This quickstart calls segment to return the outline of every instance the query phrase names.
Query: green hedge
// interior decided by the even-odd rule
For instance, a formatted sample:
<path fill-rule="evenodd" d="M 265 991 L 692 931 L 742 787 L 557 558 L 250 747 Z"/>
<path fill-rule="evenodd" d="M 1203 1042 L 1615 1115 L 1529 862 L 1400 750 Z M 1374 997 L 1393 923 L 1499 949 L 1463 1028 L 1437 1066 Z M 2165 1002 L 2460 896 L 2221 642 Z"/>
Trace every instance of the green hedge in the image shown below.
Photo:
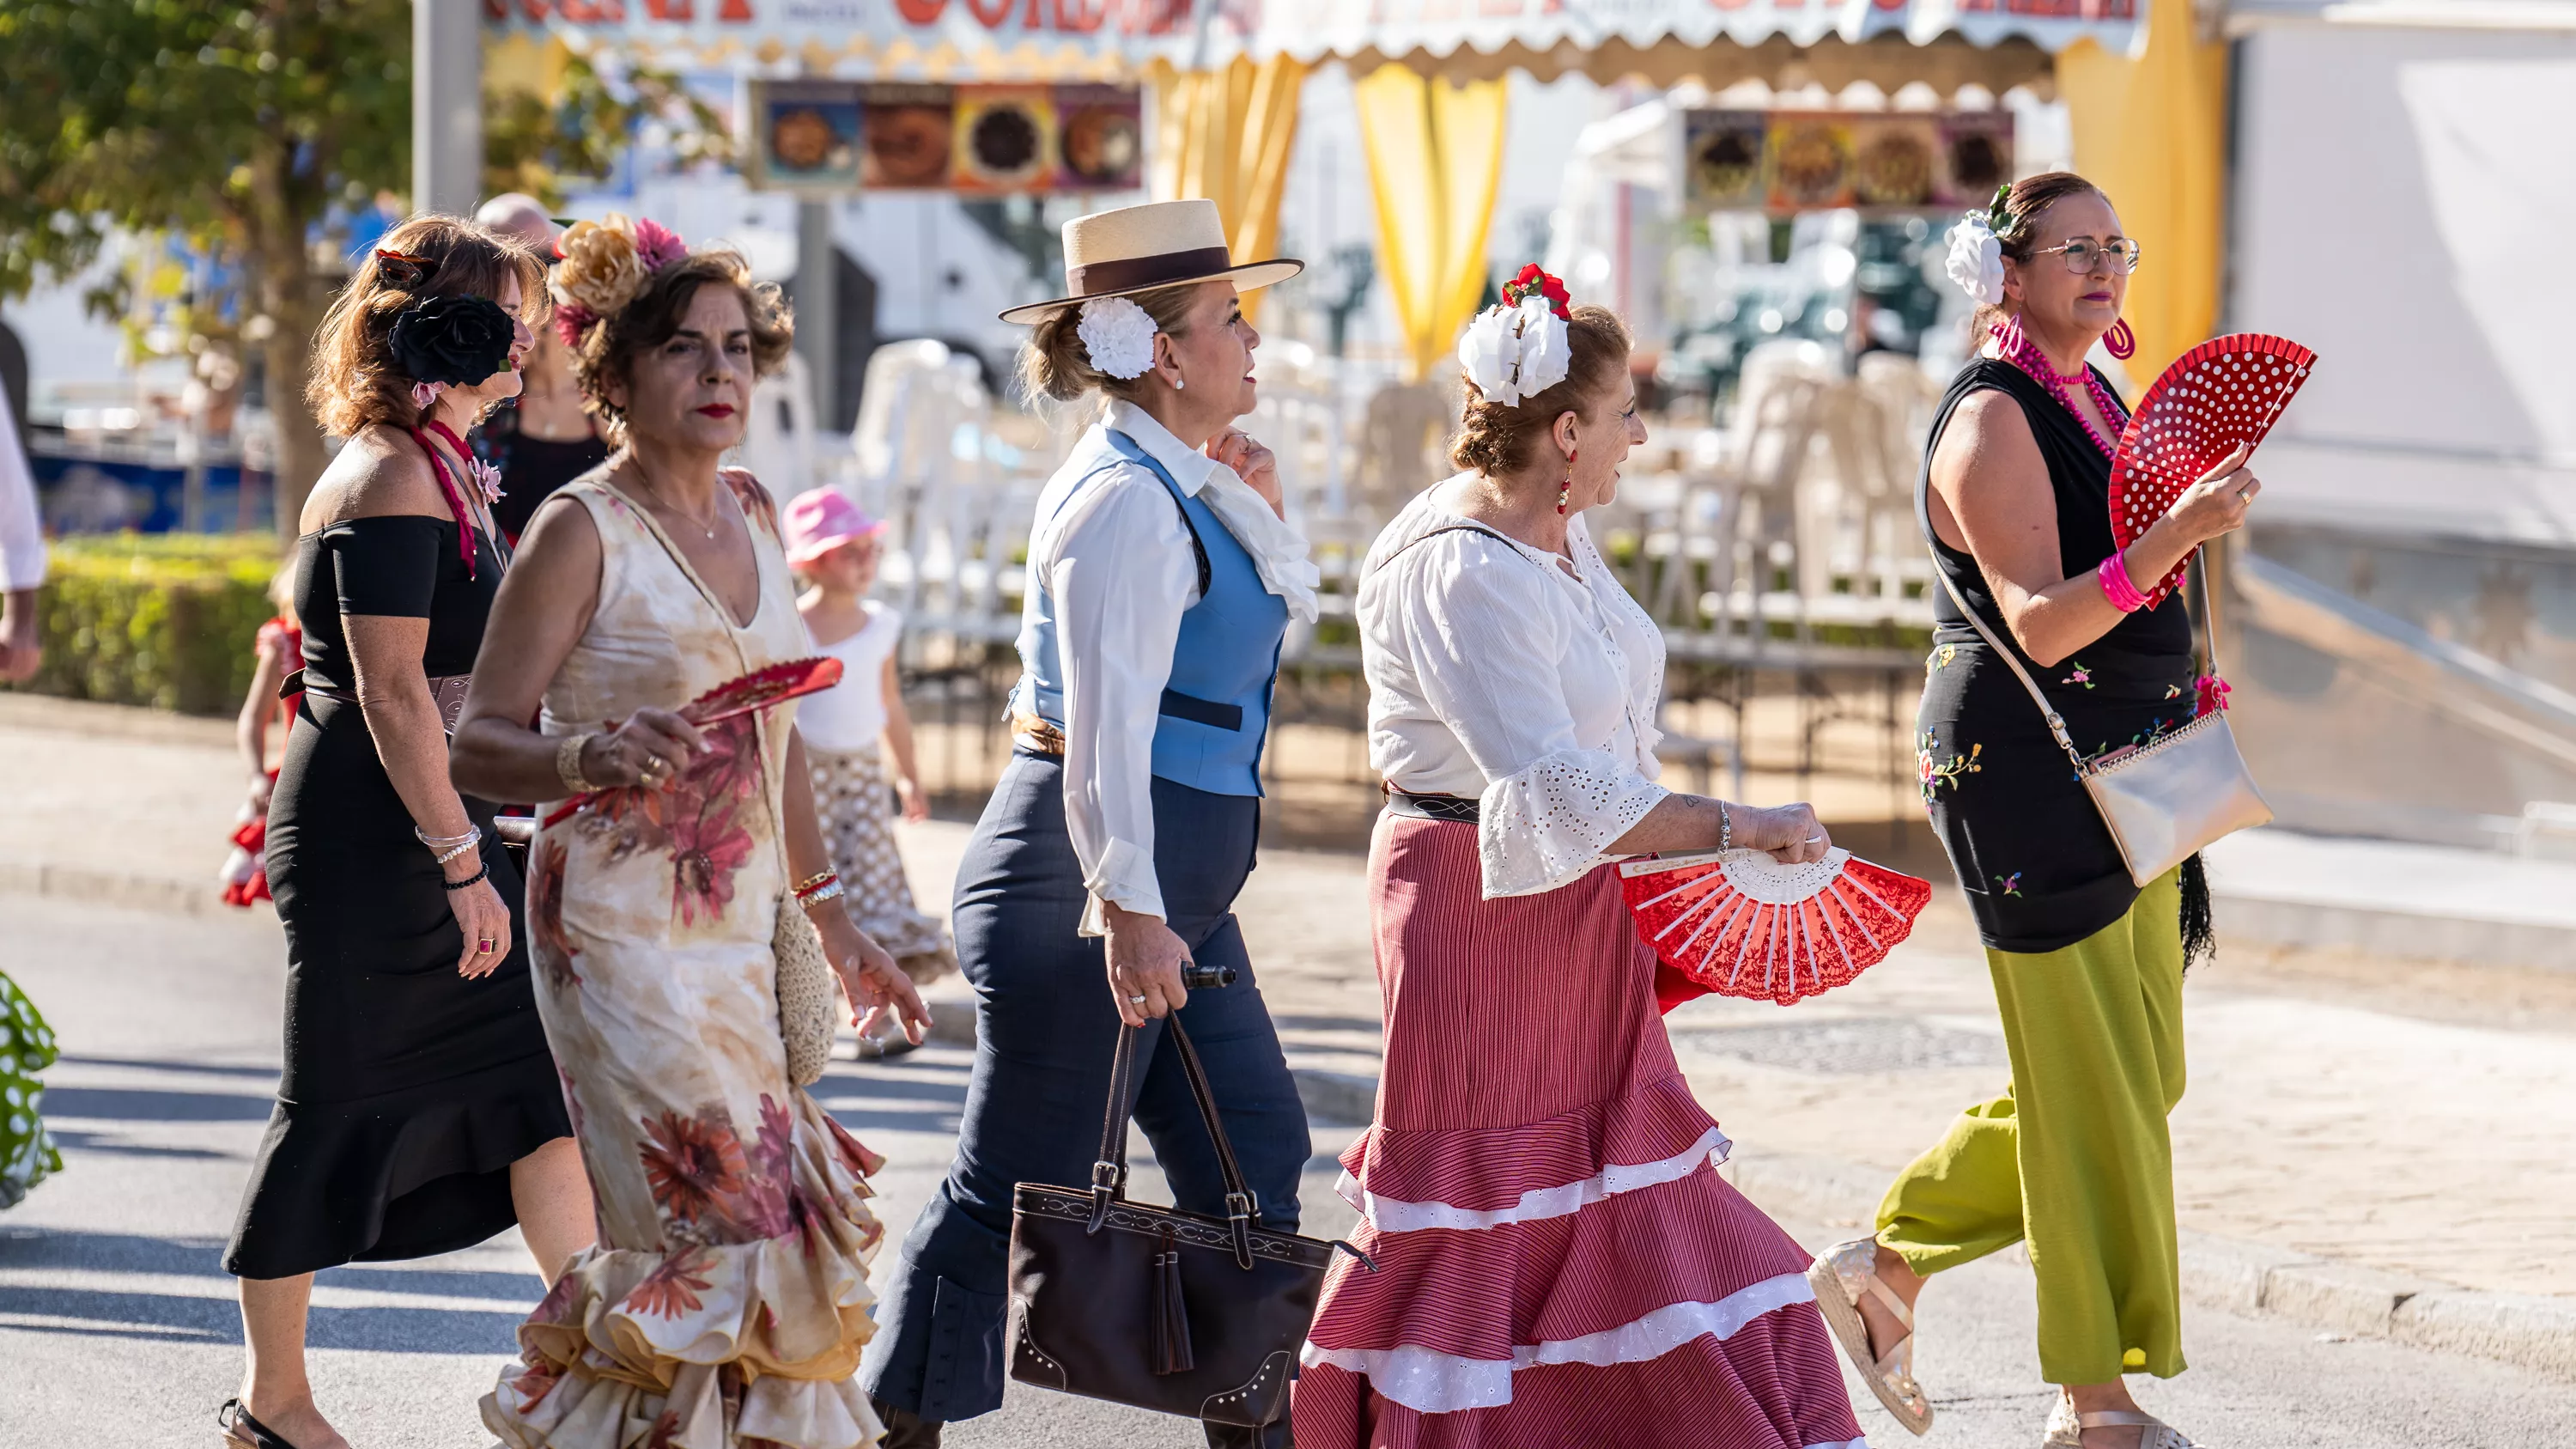
<path fill-rule="evenodd" d="M 77 699 L 141 705 L 200 715 L 228 715 L 238 710 L 255 664 L 253 650 L 257 629 L 277 612 L 265 594 L 278 563 L 278 544 L 271 535 L 121 535 L 61 539 L 52 545 L 48 578 L 38 597 L 44 656 L 40 671 L 24 690 Z"/>

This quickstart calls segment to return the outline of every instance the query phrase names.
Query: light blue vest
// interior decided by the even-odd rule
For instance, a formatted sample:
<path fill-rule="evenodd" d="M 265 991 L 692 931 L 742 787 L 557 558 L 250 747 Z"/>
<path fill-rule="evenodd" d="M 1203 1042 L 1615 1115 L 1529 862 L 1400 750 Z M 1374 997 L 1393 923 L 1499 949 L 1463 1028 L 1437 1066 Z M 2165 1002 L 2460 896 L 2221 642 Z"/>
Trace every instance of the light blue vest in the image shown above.
<path fill-rule="evenodd" d="M 1130 438 L 1106 427 L 1094 427 L 1041 494 L 1036 515 L 1043 523 L 1122 461 L 1148 467 L 1174 500 L 1195 538 L 1204 564 L 1202 596 L 1183 615 L 1154 733 L 1151 760 L 1152 774 L 1213 794 L 1261 796 L 1258 772 L 1288 610 L 1284 601 L 1264 587 L 1250 555 L 1199 496 L 1184 493 L 1166 470 Z M 1032 568 L 1017 645 L 1025 669 L 1012 694 L 1012 707 L 1063 726 L 1063 684 L 1053 600 Z"/>

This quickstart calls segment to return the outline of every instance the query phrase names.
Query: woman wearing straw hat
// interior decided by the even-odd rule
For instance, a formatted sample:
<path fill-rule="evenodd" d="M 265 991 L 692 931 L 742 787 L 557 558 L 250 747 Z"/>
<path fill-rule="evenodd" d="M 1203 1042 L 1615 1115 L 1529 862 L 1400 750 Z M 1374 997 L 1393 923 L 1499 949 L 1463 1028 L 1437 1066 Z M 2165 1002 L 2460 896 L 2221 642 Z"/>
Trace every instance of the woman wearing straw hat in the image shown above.
<path fill-rule="evenodd" d="M 1064 226 L 1068 296 L 1001 314 L 1035 327 L 1020 368 L 1030 392 L 1068 403 L 1098 396 L 1106 407 L 1038 499 L 1019 651 L 1025 666 L 1012 698 L 1016 746 L 960 866 L 953 919 L 959 962 L 978 992 L 977 1051 L 956 1161 L 906 1241 L 862 1375 L 895 1449 L 936 1445 L 941 1423 L 987 1413 L 1002 1403 L 1007 1255 L 1015 1184 L 1087 1182 L 1120 1024 L 1141 1029 L 1142 1078 L 1133 1106 L 1182 1209 L 1221 1215 L 1225 1196 L 1216 1158 L 1159 1021 L 1177 1012 L 1204 1061 L 1264 1227 L 1293 1228 L 1299 1175 L 1310 1149 L 1302 1107 L 1230 909 L 1255 856 L 1261 755 L 1281 639 L 1291 615 L 1313 619 L 1315 574 L 1304 539 L 1285 522 L 1273 454 L 1231 425 L 1256 403 L 1250 357 L 1260 338 L 1243 316 L 1237 293 L 1294 276 L 1298 261 L 1232 262 L 1213 202 L 1190 199 L 1080 217 Z M 1188 992 L 1181 974 L 1190 962 L 1234 970 L 1234 984 Z M 1211 1443 L 1287 1442 L 1284 1423 L 1266 1432 L 1209 1430 Z"/>

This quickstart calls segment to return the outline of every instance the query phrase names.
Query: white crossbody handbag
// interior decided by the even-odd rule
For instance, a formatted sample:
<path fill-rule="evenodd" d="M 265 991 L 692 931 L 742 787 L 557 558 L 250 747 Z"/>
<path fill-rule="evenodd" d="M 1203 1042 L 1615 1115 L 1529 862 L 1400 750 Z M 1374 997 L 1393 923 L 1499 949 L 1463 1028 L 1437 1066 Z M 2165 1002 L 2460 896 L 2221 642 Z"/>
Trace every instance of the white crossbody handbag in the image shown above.
<path fill-rule="evenodd" d="M 2206 846 L 2235 831 L 2270 822 L 2274 815 L 2257 788 L 2222 710 L 2214 708 L 2146 745 L 2118 749 L 2089 760 L 2079 752 L 2063 720 L 2009 646 L 1996 637 L 1943 571 L 1942 586 L 1996 656 L 2010 668 L 2034 701 L 2099 811 L 2135 883 L 2142 888 Z M 2204 619 L 2214 619 L 2207 604 L 2206 562 L 2196 561 L 2191 573 Z M 2209 674 L 2217 674 L 2214 627 L 2207 652 Z"/>

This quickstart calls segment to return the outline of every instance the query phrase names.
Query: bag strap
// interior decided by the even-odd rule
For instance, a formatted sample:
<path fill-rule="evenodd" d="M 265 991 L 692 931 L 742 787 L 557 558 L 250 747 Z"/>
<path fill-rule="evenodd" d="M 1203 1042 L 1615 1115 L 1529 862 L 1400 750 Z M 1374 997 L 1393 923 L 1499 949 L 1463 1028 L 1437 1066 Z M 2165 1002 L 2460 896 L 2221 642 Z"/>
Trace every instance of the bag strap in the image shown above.
<path fill-rule="evenodd" d="M 1188 1086 L 1213 1143 L 1226 1192 L 1225 1203 L 1237 1266 L 1248 1271 L 1253 1265 L 1249 1233 L 1250 1223 L 1260 1210 L 1257 1196 L 1248 1187 L 1221 1121 L 1205 1070 L 1186 1032 L 1175 1015 L 1162 1019 L 1178 1054 Z M 1099 1154 L 1092 1171 L 1093 1207 L 1085 1231 L 1098 1232 L 1112 1203 L 1123 1198 L 1128 1172 L 1126 1130 L 1139 1029 L 1122 1024 L 1114 1052 L 1109 1096 Z"/>
<path fill-rule="evenodd" d="M 1945 570 L 1939 568 L 1936 559 L 1936 572 L 1950 598 L 1994 653 L 2010 668 L 2042 713 L 2052 733 L 2080 776 L 2088 770 L 2087 762 L 2076 747 L 2063 720 L 2020 661 L 2017 652 L 2000 640 L 1963 596 Z M 2216 626 L 2208 592 L 2206 560 L 2194 558 L 2190 574 L 2208 636 L 2204 653 L 2208 674 L 2218 674 L 2215 652 Z"/>
<path fill-rule="evenodd" d="M 2080 776 L 2086 770 L 2086 762 L 2073 741 L 2063 719 L 2021 663 L 2016 652 L 1998 638 L 1961 594 L 1946 570 L 1939 568 L 1936 559 L 1936 571 L 1946 592 L 1991 650 L 2010 668 L 2041 712 L 2052 734 Z"/>

